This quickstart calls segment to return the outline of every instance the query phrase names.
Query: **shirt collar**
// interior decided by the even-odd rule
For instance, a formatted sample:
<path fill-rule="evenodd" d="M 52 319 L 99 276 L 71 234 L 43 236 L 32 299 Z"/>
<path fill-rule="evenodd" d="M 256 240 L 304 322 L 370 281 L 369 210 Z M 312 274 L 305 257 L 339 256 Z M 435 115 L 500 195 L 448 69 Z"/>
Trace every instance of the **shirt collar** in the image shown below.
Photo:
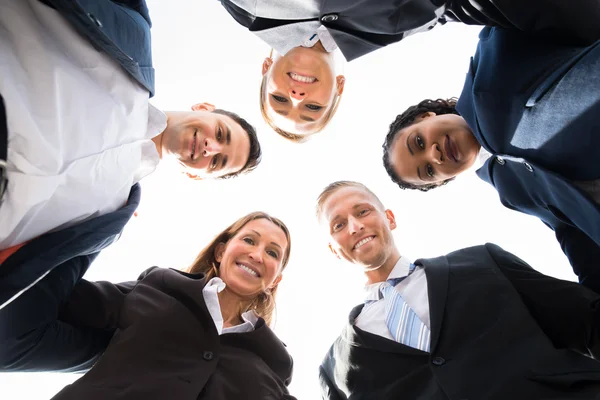
<path fill-rule="evenodd" d="M 412 262 L 408 257 L 401 256 L 388 276 L 386 280 L 396 278 L 407 276 L 409 274 L 410 266 Z M 374 300 L 378 300 L 380 287 L 385 281 L 383 282 L 378 282 L 371 284 L 365 286 L 365 301 Z"/>

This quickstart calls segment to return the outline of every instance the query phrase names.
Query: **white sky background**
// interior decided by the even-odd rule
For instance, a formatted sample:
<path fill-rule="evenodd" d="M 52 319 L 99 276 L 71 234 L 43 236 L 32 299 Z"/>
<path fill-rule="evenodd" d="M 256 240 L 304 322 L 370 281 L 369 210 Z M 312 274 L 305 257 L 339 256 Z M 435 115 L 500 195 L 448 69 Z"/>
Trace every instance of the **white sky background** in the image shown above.
<path fill-rule="evenodd" d="M 300 399 L 319 399 L 317 371 L 322 358 L 341 330 L 350 309 L 361 301 L 364 278 L 359 267 L 338 260 L 328 251 L 326 239 L 314 216 L 315 200 L 323 187 L 338 179 L 358 180 L 370 187 L 395 214 L 399 223 L 394 236 L 401 253 L 411 258 L 434 257 L 469 246 L 492 242 L 519 256 L 543 273 L 565 279 L 576 280 L 552 232 L 535 218 L 512 211 L 502 206 L 494 189 L 471 172 L 446 186 L 427 193 L 399 190 L 388 178 L 381 161 L 381 146 L 389 124 L 399 112 L 423 99 L 460 95 L 470 56 L 474 55 L 479 28 L 448 24 L 377 51 L 345 65 L 346 87 L 337 115 L 327 129 L 306 144 L 293 144 L 276 135 L 262 120 L 258 105 L 261 63 L 270 51 L 268 46 L 234 21 L 217 1 L 171 0 L 148 0 L 152 21 L 153 55 L 156 72 L 156 95 L 151 102 L 163 110 L 187 110 L 194 103 L 205 101 L 240 114 L 257 127 L 263 150 L 263 161 L 256 171 L 239 179 L 220 181 L 192 181 L 177 173 L 175 165 L 161 165 L 155 173 L 142 181 L 142 203 L 118 242 L 103 252 L 87 273 L 87 280 L 132 281 L 149 266 L 184 268 L 213 237 L 233 221 L 251 211 L 263 210 L 281 219 L 290 227 L 292 238 L 291 258 L 280 286 L 276 332 L 287 345 L 295 364 L 290 392 Z M 47 399 L 80 376 L 74 374 L 30 373 L 26 374 L 0 374 L 0 399 Z"/>

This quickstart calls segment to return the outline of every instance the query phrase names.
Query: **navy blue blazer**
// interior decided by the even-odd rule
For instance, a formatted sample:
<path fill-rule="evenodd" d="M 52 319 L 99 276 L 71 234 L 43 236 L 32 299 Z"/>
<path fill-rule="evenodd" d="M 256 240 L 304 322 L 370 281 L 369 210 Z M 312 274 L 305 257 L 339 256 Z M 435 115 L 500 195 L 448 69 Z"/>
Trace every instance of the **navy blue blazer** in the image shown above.
<path fill-rule="evenodd" d="M 145 0 L 41 0 L 42 2 L 55 9 L 83 36 L 88 39 L 95 48 L 106 53 L 123 67 L 125 71 L 150 92 L 150 97 L 154 95 L 155 87 L 154 69 L 152 65 L 151 40 L 150 30 L 151 22 Z"/>
<path fill-rule="evenodd" d="M 5 306 L 40 280 L 56 267 L 71 263 L 90 265 L 101 251 L 119 238 L 124 227 L 132 216 L 140 201 L 141 189 L 140 184 L 135 184 L 132 188 L 126 205 L 117 211 L 94 218 L 74 226 L 55 232 L 45 234 L 27 243 L 13 254 L 0 267 L 0 309 Z"/>
<path fill-rule="evenodd" d="M 553 230 L 581 283 L 600 293 L 600 269 L 596 268 L 600 255 L 600 207 L 591 197 L 574 185 L 572 181 L 588 181 L 600 179 L 600 76 L 600 41 L 588 47 L 577 47 L 549 42 L 517 31 L 486 27 L 481 32 L 477 52 L 471 60 L 464 87 L 455 109 L 464 117 L 480 144 L 493 155 L 477 172 L 480 178 L 494 186 L 505 207 L 538 217 Z"/>

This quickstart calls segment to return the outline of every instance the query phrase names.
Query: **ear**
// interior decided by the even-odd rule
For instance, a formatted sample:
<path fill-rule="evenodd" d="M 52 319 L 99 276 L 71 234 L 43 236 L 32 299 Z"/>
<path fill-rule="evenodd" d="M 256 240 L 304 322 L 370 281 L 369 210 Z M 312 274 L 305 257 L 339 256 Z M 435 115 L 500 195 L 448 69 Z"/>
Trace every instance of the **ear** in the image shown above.
<path fill-rule="evenodd" d="M 192 105 L 191 109 L 194 111 L 206 111 L 210 112 L 214 111 L 216 107 L 212 104 L 204 102 L 205 103 L 200 103 Z"/>
<path fill-rule="evenodd" d="M 341 259 L 341 258 L 337 252 L 333 247 L 330 242 L 328 245 L 328 246 L 331 252 L 339 259 Z"/>
<path fill-rule="evenodd" d="M 275 281 L 271 284 L 270 289 L 271 289 L 279 284 L 283 277 L 281 274 L 274 280 Z"/>
<path fill-rule="evenodd" d="M 386 208 L 385 213 L 389 223 L 391 231 L 392 230 L 394 230 L 397 226 L 395 219 L 395 217 L 392 211 Z"/>
<path fill-rule="evenodd" d="M 419 121 L 424 120 L 426 119 L 438 115 L 435 113 L 430 111 L 421 114 L 416 117 L 415 120 Z"/>
<path fill-rule="evenodd" d="M 273 62 L 272 58 L 268 57 L 263 61 L 262 68 L 262 75 L 265 75 L 273 64 Z"/>
<path fill-rule="evenodd" d="M 202 178 L 197 175 L 187 172 L 181 172 L 184 174 L 189 178 L 195 180 L 203 180 L 203 178 Z"/>
<path fill-rule="evenodd" d="M 340 97 L 342 94 L 344 89 L 345 81 L 345 76 L 342 75 L 338 75 L 336 78 L 337 93 Z"/>
<path fill-rule="evenodd" d="M 220 263 L 222 259 L 225 248 L 225 243 L 220 242 L 215 248 L 214 253 L 215 260 Z"/>

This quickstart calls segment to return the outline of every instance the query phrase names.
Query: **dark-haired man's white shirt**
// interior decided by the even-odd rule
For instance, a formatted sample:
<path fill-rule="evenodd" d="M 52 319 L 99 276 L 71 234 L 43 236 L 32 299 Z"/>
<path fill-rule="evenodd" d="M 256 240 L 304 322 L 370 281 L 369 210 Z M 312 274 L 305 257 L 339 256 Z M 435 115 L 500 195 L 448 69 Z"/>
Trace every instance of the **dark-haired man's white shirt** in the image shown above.
<path fill-rule="evenodd" d="M 409 272 L 411 261 L 407 257 L 401 256 L 387 278 L 387 280 L 408 276 L 394 287 L 400 294 L 404 300 L 427 327 L 431 330 L 429 307 L 427 281 L 425 272 L 422 266 L 416 266 L 415 270 L 409 276 Z M 355 320 L 355 326 L 367 332 L 378 335 L 391 340 L 395 340 L 391 334 L 386 324 L 386 310 L 387 298 L 378 299 L 381 286 L 385 282 L 379 282 L 365 286 L 366 295 L 365 300 L 366 303 L 361 312 Z"/>
<path fill-rule="evenodd" d="M 72 28 L 57 11 L 36 0 L 3 0 L 0 4 L 0 91 L 6 104 L 8 131 L 8 187 L 4 202 L 0 208 L 0 250 L 23 243 L 49 231 L 65 228 L 90 218 L 117 210 L 126 203 L 132 185 L 154 170 L 160 157 L 151 139 L 166 128 L 166 115 L 149 104 L 149 92 L 125 72 L 117 63 L 104 53 L 98 51 Z"/>

